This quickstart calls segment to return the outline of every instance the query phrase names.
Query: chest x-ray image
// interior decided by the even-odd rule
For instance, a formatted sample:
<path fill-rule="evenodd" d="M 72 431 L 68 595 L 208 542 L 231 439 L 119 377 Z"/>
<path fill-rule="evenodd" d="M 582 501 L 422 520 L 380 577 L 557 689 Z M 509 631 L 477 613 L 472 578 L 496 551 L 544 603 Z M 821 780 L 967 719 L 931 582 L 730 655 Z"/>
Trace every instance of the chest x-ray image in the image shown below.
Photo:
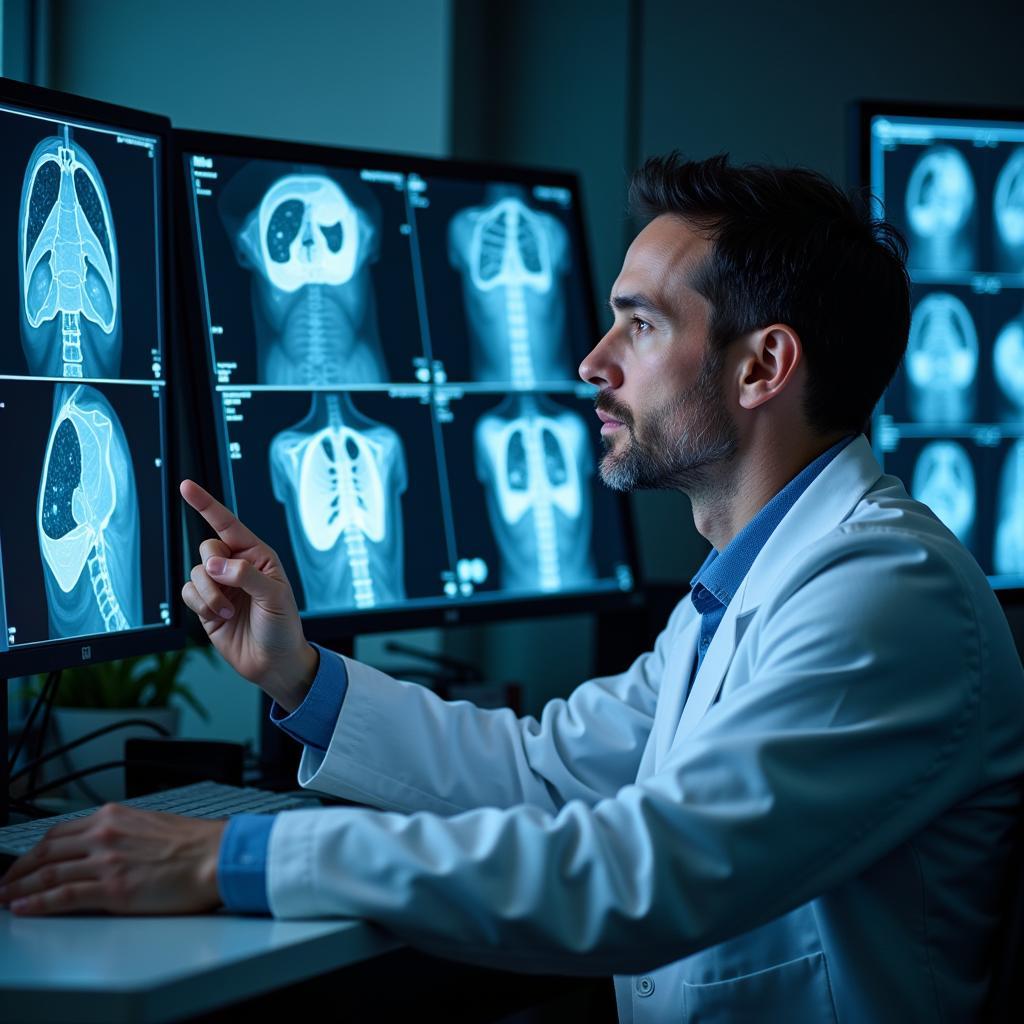
<path fill-rule="evenodd" d="M 578 414 L 539 395 L 523 394 L 510 396 L 497 407 L 480 418 L 474 430 L 474 449 L 477 478 L 485 488 L 490 525 L 500 551 L 502 588 L 555 591 L 593 581 L 595 573 L 590 547 L 592 512 L 590 481 L 594 467 L 585 424 Z"/>
<path fill-rule="evenodd" d="M 462 275 L 464 299 L 471 340 L 471 363 L 473 379 L 479 382 L 511 382 L 516 386 L 531 387 L 538 381 L 564 380 L 573 376 L 566 330 L 566 315 L 563 279 L 568 267 L 569 242 L 566 229 L 554 216 L 527 206 L 523 188 L 496 185 L 488 187 L 485 205 L 461 210 L 450 222 L 448 235 L 450 264 Z"/>
<path fill-rule="evenodd" d="M 1001 472 L 997 512 L 994 553 L 994 567 L 997 574 L 1024 574 L 1024 440 L 1018 440 L 1009 449 Z"/>
<path fill-rule="evenodd" d="M 70 378 L 107 378 L 119 375 L 122 340 L 117 240 L 109 200 L 102 176 L 87 151 L 74 139 L 71 129 L 65 125 L 63 134 L 42 139 L 32 152 L 24 175 L 19 214 L 19 274 L 22 344 L 31 375 Z"/>
<path fill-rule="evenodd" d="M 905 360 L 910 411 L 914 420 L 927 423 L 953 424 L 969 422 L 974 415 L 979 348 L 977 333 L 972 317 L 965 304 L 951 293 L 937 292 L 926 296 L 914 307 Z"/>
<path fill-rule="evenodd" d="M 52 424 L 45 451 L 37 505 L 37 532 L 44 569 L 50 638 L 59 638 L 120 630 L 140 625 L 142 598 L 138 498 L 130 452 L 121 423 L 104 395 L 85 384 L 56 386 Z"/>
<path fill-rule="evenodd" d="M 922 448 L 913 469 L 911 490 L 914 497 L 928 506 L 950 531 L 964 544 L 968 544 L 975 518 L 976 504 L 976 489 L 974 473 L 970 458 L 961 444 L 951 441 L 933 441 Z"/>
<path fill-rule="evenodd" d="M 405 599 L 401 496 L 407 488 L 405 455 L 397 432 L 358 413 L 347 393 L 315 393 L 307 417 L 274 437 L 269 452 L 272 485 L 276 499 L 284 504 L 288 529 L 305 596 L 305 610 L 314 611 L 369 608 Z"/>
<path fill-rule="evenodd" d="M 910 265 L 915 268 L 944 273 L 970 270 L 977 260 L 971 231 L 976 206 L 976 186 L 970 166 L 959 150 L 947 145 L 932 145 L 920 156 L 910 174 L 906 188 L 905 205 L 910 237 Z"/>
<path fill-rule="evenodd" d="M 1013 419 L 1024 419 L 1024 311 L 1004 325 L 997 336 L 993 352 L 994 371 L 997 384 L 1011 406 Z"/>
<path fill-rule="evenodd" d="M 1024 273 L 1024 145 L 1014 150 L 998 174 L 993 197 L 993 217 L 1001 260 L 1001 270 Z"/>
<path fill-rule="evenodd" d="M 326 386 L 384 382 L 388 374 L 380 343 L 374 292 L 369 268 L 378 253 L 377 228 L 335 180 L 321 173 L 292 173 L 279 178 L 268 188 L 234 237 L 237 258 L 253 274 L 253 309 L 258 349 L 258 383 L 276 386 Z"/>

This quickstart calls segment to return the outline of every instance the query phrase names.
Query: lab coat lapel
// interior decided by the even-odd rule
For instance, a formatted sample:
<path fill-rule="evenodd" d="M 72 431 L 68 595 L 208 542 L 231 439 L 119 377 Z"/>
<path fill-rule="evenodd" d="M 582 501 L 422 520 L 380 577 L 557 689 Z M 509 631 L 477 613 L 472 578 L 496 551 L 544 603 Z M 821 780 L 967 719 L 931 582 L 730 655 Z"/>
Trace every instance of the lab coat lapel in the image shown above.
<path fill-rule="evenodd" d="M 756 611 L 769 595 L 781 571 L 808 546 L 842 522 L 881 476 L 881 470 L 864 434 L 851 442 L 812 482 L 786 515 L 759 553 L 726 611 L 705 656 L 682 711 L 674 743 L 691 733 L 718 696 L 736 650 Z"/>

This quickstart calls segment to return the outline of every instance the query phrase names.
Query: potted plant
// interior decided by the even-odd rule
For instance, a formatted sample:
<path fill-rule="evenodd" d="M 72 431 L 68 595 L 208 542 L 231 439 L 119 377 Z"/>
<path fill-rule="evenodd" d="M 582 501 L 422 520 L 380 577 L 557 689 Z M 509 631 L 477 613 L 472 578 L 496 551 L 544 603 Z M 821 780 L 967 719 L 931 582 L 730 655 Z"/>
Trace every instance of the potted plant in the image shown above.
<path fill-rule="evenodd" d="M 42 767 L 37 781 L 58 778 L 96 764 L 123 760 L 125 739 L 136 737 L 175 736 L 178 731 L 180 708 L 171 702 L 173 697 L 183 700 L 206 722 L 209 713 L 180 677 L 190 651 L 199 651 L 209 659 L 214 648 L 190 645 L 181 650 L 72 668 L 62 672 L 53 703 L 53 710 L 45 750 L 53 750 L 107 726 L 138 719 L 150 721 L 157 729 L 139 723 L 111 730 L 59 756 Z M 124 799 L 124 770 L 117 768 L 95 773 L 67 784 L 67 797 L 92 804 Z M 46 677 L 37 676 L 29 693 L 34 697 L 42 692 Z"/>

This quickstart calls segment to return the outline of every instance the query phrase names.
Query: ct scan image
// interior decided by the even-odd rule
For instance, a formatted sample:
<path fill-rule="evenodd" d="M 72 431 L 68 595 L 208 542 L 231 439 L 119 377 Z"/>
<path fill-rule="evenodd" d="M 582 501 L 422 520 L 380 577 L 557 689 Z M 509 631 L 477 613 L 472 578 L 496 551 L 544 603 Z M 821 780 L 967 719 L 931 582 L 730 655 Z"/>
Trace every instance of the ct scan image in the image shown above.
<path fill-rule="evenodd" d="M 220 384 L 255 384 L 275 387 L 342 388 L 414 381 L 426 363 L 418 316 L 405 192 L 393 184 L 368 183 L 354 170 L 215 156 L 215 179 L 201 179 L 211 195 L 194 195 L 203 279 L 201 290 L 207 299 L 215 375 Z"/>
<path fill-rule="evenodd" d="M 452 569 L 443 517 L 431 405 L 416 398 L 394 399 L 380 392 L 310 391 L 257 391 L 225 397 L 232 403 L 226 425 L 232 458 L 229 467 L 236 513 L 277 551 L 296 592 L 299 609 L 305 614 L 369 610 L 419 598 L 443 596 L 443 582 Z"/>
<path fill-rule="evenodd" d="M 522 392 L 497 400 L 490 394 L 467 394 L 451 400 L 443 432 L 451 489 L 462 498 L 453 508 L 460 563 L 476 567 L 468 579 L 473 589 L 548 593 L 590 589 L 602 579 L 614 578 L 625 557 L 619 541 L 618 508 L 613 495 L 597 478 L 596 426 L 591 403 L 561 395 Z"/>
<path fill-rule="evenodd" d="M 444 366 L 447 380 L 501 387 L 544 388 L 557 383 L 576 383 L 578 363 L 590 348 L 588 333 L 591 320 L 584 289 L 580 249 L 568 192 L 557 200 L 539 199 L 522 185 L 467 183 L 429 178 L 425 195 L 429 204 L 416 214 L 421 249 L 433 354 Z"/>
<path fill-rule="evenodd" d="M 155 140 L 135 138 L 67 122 L 56 122 L 0 109 L 0 126 L 5 142 L 5 158 L 0 177 L 5 202 L 0 202 L 0 230 L 10 241 L 0 255 L 12 286 L 0 293 L 0 315 L 16 343 L 0 348 L 0 373 L 72 380 L 151 380 L 163 378 L 162 293 L 159 283 L 161 231 L 157 218 L 158 195 L 163 186 Z"/>
<path fill-rule="evenodd" d="M 0 449 L 8 475 L 8 498 L 0 504 L 0 531 L 6 615 L 12 645 L 112 633 L 165 622 L 168 611 L 164 466 L 161 456 L 162 387 L 119 384 L 95 384 L 21 379 L 0 381 Z"/>

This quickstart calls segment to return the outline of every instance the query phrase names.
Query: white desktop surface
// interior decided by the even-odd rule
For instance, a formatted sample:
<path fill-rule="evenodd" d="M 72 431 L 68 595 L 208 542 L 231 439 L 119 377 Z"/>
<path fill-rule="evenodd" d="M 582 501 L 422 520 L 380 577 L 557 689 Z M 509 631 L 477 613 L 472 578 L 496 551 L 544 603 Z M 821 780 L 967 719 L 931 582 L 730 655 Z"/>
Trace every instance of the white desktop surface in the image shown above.
<path fill-rule="evenodd" d="M 3 908 L 0 912 L 0 1021 L 163 1022 L 211 1010 L 400 948 L 403 944 L 384 930 L 357 919 L 279 921 L 272 918 L 235 916 L 222 911 L 207 915 L 151 917 L 76 916 L 54 917 L 20 917 Z"/>

